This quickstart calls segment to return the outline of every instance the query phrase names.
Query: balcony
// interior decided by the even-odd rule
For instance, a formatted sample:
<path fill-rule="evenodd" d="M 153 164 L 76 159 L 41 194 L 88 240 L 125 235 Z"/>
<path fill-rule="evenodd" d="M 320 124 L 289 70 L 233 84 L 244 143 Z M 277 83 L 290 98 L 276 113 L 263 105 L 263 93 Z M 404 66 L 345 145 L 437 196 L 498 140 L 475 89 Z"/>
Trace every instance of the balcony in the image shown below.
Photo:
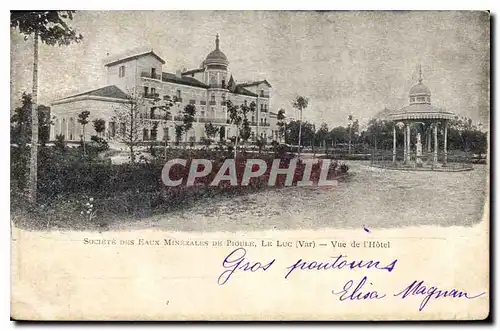
<path fill-rule="evenodd" d="M 210 100 L 209 105 L 216 105 L 216 101 L 211 101 Z"/>
<path fill-rule="evenodd" d="M 206 105 L 206 101 L 200 101 L 200 105 Z"/>
<path fill-rule="evenodd" d="M 216 124 L 214 123 L 220 124 L 224 124 L 226 123 L 226 119 L 224 118 L 217 118 L 203 117 L 199 117 L 198 120 L 198 122 L 203 123 L 208 123 L 210 122 Z"/>
<path fill-rule="evenodd" d="M 146 78 L 154 79 L 159 80 L 161 80 L 161 75 L 157 74 L 153 74 L 150 72 L 146 71 L 142 71 L 140 76 Z"/>
<path fill-rule="evenodd" d="M 183 101 L 182 97 L 174 96 L 173 98 L 173 102 L 178 103 L 182 103 Z"/>
<path fill-rule="evenodd" d="M 261 92 L 260 94 L 259 92 L 259 97 L 269 98 L 269 93 L 267 93 Z"/>
<path fill-rule="evenodd" d="M 192 99 L 189 101 L 189 104 L 195 105 L 196 104 L 196 100 Z"/>
<path fill-rule="evenodd" d="M 269 112 L 268 111 L 268 109 L 266 108 L 262 108 L 261 107 L 260 112 L 265 113 Z"/>
<path fill-rule="evenodd" d="M 263 127 L 270 126 L 270 123 L 266 122 L 267 123 L 260 123 L 259 127 L 260 126 Z"/>

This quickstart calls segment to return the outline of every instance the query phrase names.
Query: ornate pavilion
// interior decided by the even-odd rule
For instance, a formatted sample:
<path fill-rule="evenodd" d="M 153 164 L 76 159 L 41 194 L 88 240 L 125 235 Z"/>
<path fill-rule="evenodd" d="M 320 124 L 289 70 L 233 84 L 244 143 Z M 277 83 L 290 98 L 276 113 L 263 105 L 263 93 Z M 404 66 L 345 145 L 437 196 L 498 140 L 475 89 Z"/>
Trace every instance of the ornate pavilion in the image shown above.
<path fill-rule="evenodd" d="M 393 137 L 393 142 L 392 167 L 414 168 L 439 168 L 447 166 L 447 129 L 449 121 L 455 119 L 455 114 L 451 112 L 439 109 L 431 105 L 431 90 L 423 83 L 421 67 L 419 67 L 419 76 L 418 83 L 411 88 L 409 92 L 409 105 L 387 115 L 387 120 L 394 122 Z M 396 129 L 402 129 L 404 134 L 404 141 L 403 164 L 397 164 L 396 151 L 397 140 L 396 133 Z M 443 149 L 442 158 L 438 160 L 439 151 L 438 150 L 438 129 L 442 128 Z M 425 145 L 427 152 L 423 154 L 421 138 L 425 137 Z M 430 148 L 433 141 L 433 149 Z M 411 150 L 413 145 L 414 151 Z"/>

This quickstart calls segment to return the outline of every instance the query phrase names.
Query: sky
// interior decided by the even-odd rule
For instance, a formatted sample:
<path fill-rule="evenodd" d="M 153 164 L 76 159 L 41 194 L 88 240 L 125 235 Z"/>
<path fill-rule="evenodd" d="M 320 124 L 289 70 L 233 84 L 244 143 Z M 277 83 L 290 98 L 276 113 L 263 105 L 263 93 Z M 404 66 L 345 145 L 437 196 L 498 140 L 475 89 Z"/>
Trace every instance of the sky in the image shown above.
<path fill-rule="evenodd" d="M 152 49 L 166 61 L 162 71 L 173 72 L 182 68 L 197 69 L 208 53 L 215 48 L 215 35 L 220 34 L 220 48 L 229 59 L 229 70 L 238 82 L 267 79 L 272 86 L 271 111 L 277 112 L 280 108 L 293 115 L 292 101 L 298 95 L 309 98 L 309 104 L 303 115 L 304 120 L 326 124 L 330 127 L 345 125 L 350 114 L 363 125 L 385 108 L 396 110 L 407 105 L 409 88 L 417 82 L 418 75 L 417 66 L 421 65 L 425 84 L 431 89 L 433 105 L 473 119 L 475 123 L 489 124 L 490 104 L 490 34 L 489 15 L 484 12 L 430 12 L 420 11 L 410 12 L 286 11 L 78 11 L 70 24 L 85 37 L 81 43 L 63 47 L 42 45 L 39 51 L 39 104 L 46 104 L 68 95 L 105 86 L 106 78 L 104 63 L 108 59 L 135 49 Z M 18 105 L 23 90 L 31 93 L 33 48 L 31 39 L 27 39 L 11 28 L 11 105 Z"/>

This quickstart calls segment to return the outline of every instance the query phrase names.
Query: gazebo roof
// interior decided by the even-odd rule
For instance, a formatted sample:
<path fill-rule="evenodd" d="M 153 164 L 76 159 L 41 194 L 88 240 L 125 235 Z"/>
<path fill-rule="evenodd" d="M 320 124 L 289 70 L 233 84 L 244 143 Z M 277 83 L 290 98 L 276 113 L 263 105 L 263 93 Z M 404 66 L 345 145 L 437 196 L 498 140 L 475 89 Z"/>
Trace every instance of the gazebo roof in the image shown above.
<path fill-rule="evenodd" d="M 421 103 L 419 104 L 412 104 L 408 106 L 404 107 L 399 110 L 387 114 L 387 119 L 392 121 L 407 120 L 413 120 L 436 119 L 443 119 L 450 120 L 455 118 L 455 114 L 452 112 L 439 109 L 434 107 L 427 103 Z"/>

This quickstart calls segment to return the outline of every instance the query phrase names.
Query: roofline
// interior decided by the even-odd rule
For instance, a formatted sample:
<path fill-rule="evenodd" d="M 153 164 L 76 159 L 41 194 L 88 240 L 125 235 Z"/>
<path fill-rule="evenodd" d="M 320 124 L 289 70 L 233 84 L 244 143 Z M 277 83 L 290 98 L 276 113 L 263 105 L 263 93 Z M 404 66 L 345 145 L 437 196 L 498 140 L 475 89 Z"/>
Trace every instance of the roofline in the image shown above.
<path fill-rule="evenodd" d="M 189 75 L 191 74 L 205 71 L 205 69 L 203 68 L 199 68 L 197 69 L 193 69 L 185 71 L 186 72 L 181 72 L 181 75 Z"/>
<path fill-rule="evenodd" d="M 238 84 L 236 85 L 239 85 L 243 87 L 248 86 L 258 85 L 262 83 L 266 83 L 269 87 L 273 87 L 272 86 L 267 80 L 263 80 L 259 81 L 256 81 L 248 83 L 244 83 Z"/>
<path fill-rule="evenodd" d="M 49 104 L 52 106 L 52 105 L 56 105 L 68 103 L 77 101 L 90 100 L 95 100 L 99 101 L 112 102 L 125 103 L 129 102 L 129 99 L 123 99 L 106 97 L 90 95 L 78 95 L 80 96 L 70 97 L 66 98 L 57 100 Z"/>
<path fill-rule="evenodd" d="M 151 51 L 145 52 L 142 53 L 129 56 L 126 57 L 121 59 L 115 60 L 106 64 L 105 63 L 105 67 L 111 66 L 125 62 L 147 55 L 151 55 L 158 59 L 162 64 L 163 64 L 167 63 L 158 55 L 152 50 Z"/>

